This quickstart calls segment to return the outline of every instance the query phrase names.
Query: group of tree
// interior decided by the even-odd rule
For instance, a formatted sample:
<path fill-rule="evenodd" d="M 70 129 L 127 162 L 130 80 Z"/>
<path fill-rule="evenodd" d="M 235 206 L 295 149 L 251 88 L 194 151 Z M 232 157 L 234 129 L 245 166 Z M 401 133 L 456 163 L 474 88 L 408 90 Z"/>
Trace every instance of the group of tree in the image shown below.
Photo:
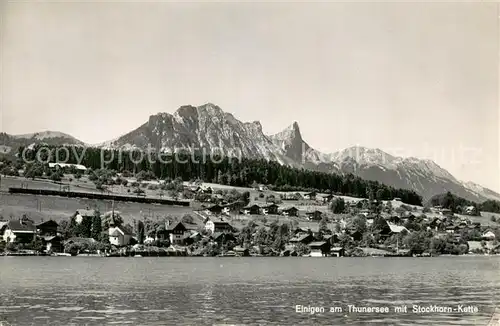
<path fill-rule="evenodd" d="M 145 170 L 145 175 L 151 171 L 154 176 L 162 180 L 166 178 L 174 179 L 178 177 L 185 181 L 195 179 L 229 185 L 249 187 L 254 181 L 261 184 L 272 185 L 276 191 L 308 191 L 313 190 L 359 197 L 373 196 L 381 200 L 388 200 L 398 197 L 404 202 L 410 204 L 421 205 L 422 197 L 412 190 L 398 189 L 373 181 L 364 180 L 351 174 L 343 175 L 294 168 L 272 161 L 242 158 L 238 159 L 227 157 L 205 157 L 181 152 L 173 154 L 172 153 L 150 154 L 148 159 L 139 159 L 147 157 L 140 151 L 122 152 L 97 148 L 63 147 L 68 150 L 56 150 L 62 147 L 53 147 L 49 159 L 56 159 L 57 153 L 70 153 L 65 162 L 72 163 L 80 163 L 93 169 L 106 168 L 121 172 L 138 173 Z M 25 158 L 30 159 L 36 158 L 38 147 L 25 151 Z M 104 161 L 106 166 L 100 166 Z M 21 152 L 25 148 L 19 148 Z"/>
<path fill-rule="evenodd" d="M 470 206 L 474 206 L 474 215 L 480 216 L 480 212 L 483 211 L 487 212 L 500 213 L 500 201 L 492 200 L 487 200 L 481 203 L 474 202 L 455 195 L 450 192 L 446 192 L 448 193 L 439 194 L 432 197 L 429 201 L 429 205 L 434 206 L 440 206 L 444 208 L 450 209 L 453 213 L 465 213 L 464 211 L 465 207 Z"/>

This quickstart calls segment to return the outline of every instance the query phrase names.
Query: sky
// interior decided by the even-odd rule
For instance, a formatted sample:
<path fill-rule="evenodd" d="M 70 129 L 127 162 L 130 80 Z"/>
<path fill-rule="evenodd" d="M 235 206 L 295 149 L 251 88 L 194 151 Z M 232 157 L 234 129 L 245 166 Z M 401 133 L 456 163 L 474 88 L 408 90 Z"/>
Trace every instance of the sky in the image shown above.
<path fill-rule="evenodd" d="M 0 2 L 0 130 L 14 135 L 46 130 L 62 131 L 88 143 L 98 143 L 115 138 L 143 124 L 150 115 L 160 112 L 173 112 L 182 105 L 216 104 L 242 121 L 260 120 L 265 132 L 271 134 L 280 131 L 296 120 L 299 124 L 303 138 L 315 149 L 328 153 L 356 145 L 379 148 L 392 154 L 432 159 L 461 180 L 476 182 L 500 192 L 499 107 L 499 12 L 497 3 L 340 3 L 259 3 L 99 2 L 12 2 Z"/>

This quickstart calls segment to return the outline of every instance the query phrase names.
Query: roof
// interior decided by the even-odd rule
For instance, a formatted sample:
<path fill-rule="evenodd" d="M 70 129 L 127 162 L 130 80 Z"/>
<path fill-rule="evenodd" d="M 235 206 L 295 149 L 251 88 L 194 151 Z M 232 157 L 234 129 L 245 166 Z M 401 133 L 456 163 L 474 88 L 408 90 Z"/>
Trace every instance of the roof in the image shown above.
<path fill-rule="evenodd" d="M 315 211 L 307 212 L 306 213 L 307 215 L 316 214 L 322 214 L 322 212 L 318 210 L 313 210 Z"/>
<path fill-rule="evenodd" d="M 389 227 L 391 231 L 391 232 L 396 233 L 400 233 L 404 231 L 409 232 L 409 231 L 406 227 L 402 226 L 400 226 L 390 223 L 388 223 Z"/>
<path fill-rule="evenodd" d="M 58 223 L 53 220 L 47 220 L 49 221 L 41 222 L 35 225 L 38 226 L 53 225 L 58 226 Z"/>
<path fill-rule="evenodd" d="M 312 242 L 308 245 L 311 247 L 320 247 L 325 245 L 326 244 L 328 243 L 324 241 L 315 241 L 317 242 Z"/>
<path fill-rule="evenodd" d="M 87 169 L 84 165 L 78 164 L 59 163 L 49 163 L 49 168 L 53 168 L 57 166 L 62 167 L 60 168 L 70 167 L 74 167 L 79 170 L 85 170 Z"/>
<path fill-rule="evenodd" d="M 340 251 L 345 249 L 342 247 L 333 247 L 332 246 L 331 251 Z"/>
<path fill-rule="evenodd" d="M 301 234 L 297 235 L 290 239 L 290 242 L 300 242 L 304 240 L 311 235 L 308 233 L 304 233 L 306 234 Z"/>
<path fill-rule="evenodd" d="M 131 228 L 129 226 L 125 225 L 125 226 L 114 227 L 114 230 L 108 235 L 113 236 L 119 236 L 120 234 L 127 235 L 133 235 Z"/>
<path fill-rule="evenodd" d="M 121 232 L 117 229 L 116 229 L 110 234 L 109 235 L 109 236 L 116 237 L 121 236 Z"/>
<path fill-rule="evenodd" d="M 44 239 L 43 240 L 47 242 L 49 242 L 55 240 L 59 240 L 62 238 L 58 236 L 46 236 L 42 238 Z"/>
<path fill-rule="evenodd" d="M 0 231 L 4 226 L 5 228 L 8 224 L 8 221 L 0 221 Z"/>
<path fill-rule="evenodd" d="M 175 229 L 185 230 L 187 229 L 183 223 L 181 222 L 176 222 L 178 223 L 174 223 L 168 226 L 167 230 L 177 230 Z"/>
<path fill-rule="evenodd" d="M 13 220 L 9 220 L 7 226 L 11 231 L 16 232 L 35 232 L 35 227 L 33 222 L 29 221 Z"/>
<path fill-rule="evenodd" d="M 256 204 L 253 204 L 251 205 L 246 206 L 242 209 L 260 208 L 260 206 Z"/>
<path fill-rule="evenodd" d="M 265 209 L 268 208 L 274 207 L 278 207 L 280 206 L 274 203 L 270 204 L 260 207 Z"/>

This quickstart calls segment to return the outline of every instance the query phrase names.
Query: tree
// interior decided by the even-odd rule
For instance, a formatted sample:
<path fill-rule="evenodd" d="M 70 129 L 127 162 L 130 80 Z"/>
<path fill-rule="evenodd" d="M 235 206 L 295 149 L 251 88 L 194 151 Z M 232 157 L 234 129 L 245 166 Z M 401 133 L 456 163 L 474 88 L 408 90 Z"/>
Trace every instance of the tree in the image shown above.
<path fill-rule="evenodd" d="M 102 222 L 100 213 L 97 209 L 92 219 L 91 236 L 91 237 L 97 241 L 101 241 L 102 229 Z"/>
<path fill-rule="evenodd" d="M 319 223 L 319 232 L 320 234 L 324 234 L 328 232 L 329 231 L 327 223 L 328 223 L 328 220 L 326 216 L 323 216 L 320 222 Z"/>
<path fill-rule="evenodd" d="M 360 234 L 364 234 L 366 232 L 367 226 L 367 222 L 366 217 L 362 215 L 358 215 L 352 219 L 349 227 L 352 231 L 362 233 Z"/>
<path fill-rule="evenodd" d="M 138 242 L 139 244 L 143 244 L 145 239 L 145 228 L 144 224 L 142 220 L 139 220 L 137 223 L 137 236 Z"/>
<path fill-rule="evenodd" d="M 404 239 L 404 243 L 412 253 L 416 253 L 418 254 L 422 253 L 428 249 L 429 249 L 430 242 L 429 237 L 424 233 L 426 232 L 412 232 L 407 235 Z"/>
<path fill-rule="evenodd" d="M 345 202 L 343 198 L 338 197 L 333 199 L 332 200 L 330 204 L 330 210 L 335 214 L 340 214 L 344 212 L 345 210 Z"/>

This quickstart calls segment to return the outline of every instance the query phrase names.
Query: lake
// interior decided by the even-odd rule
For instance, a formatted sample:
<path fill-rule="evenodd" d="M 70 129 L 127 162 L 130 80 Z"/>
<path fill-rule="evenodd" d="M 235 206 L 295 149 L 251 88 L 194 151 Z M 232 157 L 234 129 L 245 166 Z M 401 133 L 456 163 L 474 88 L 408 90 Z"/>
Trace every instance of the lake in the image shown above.
<path fill-rule="evenodd" d="M 291 325 L 353 325 L 362 323 L 386 325 L 487 325 L 496 307 L 500 306 L 500 257 L 473 256 L 455 257 L 411 258 L 226 258 L 177 257 L 157 258 L 9 257 L 0 257 L 0 325 L 81 325 L 122 324 L 145 325 L 209 325 L 220 324 L 257 325 L 268 324 Z M 390 313 L 348 311 L 348 305 L 359 307 L 387 307 Z M 325 308 L 323 313 L 297 312 L 297 305 Z M 437 305 L 446 311 L 430 311 L 429 305 Z M 412 312 L 413 305 L 429 311 L 420 313 Z M 395 306 L 405 306 L 409 310 L 394 312 Z M 472 311 L 464 311 L 456 305 L 471 306 Z"/>

